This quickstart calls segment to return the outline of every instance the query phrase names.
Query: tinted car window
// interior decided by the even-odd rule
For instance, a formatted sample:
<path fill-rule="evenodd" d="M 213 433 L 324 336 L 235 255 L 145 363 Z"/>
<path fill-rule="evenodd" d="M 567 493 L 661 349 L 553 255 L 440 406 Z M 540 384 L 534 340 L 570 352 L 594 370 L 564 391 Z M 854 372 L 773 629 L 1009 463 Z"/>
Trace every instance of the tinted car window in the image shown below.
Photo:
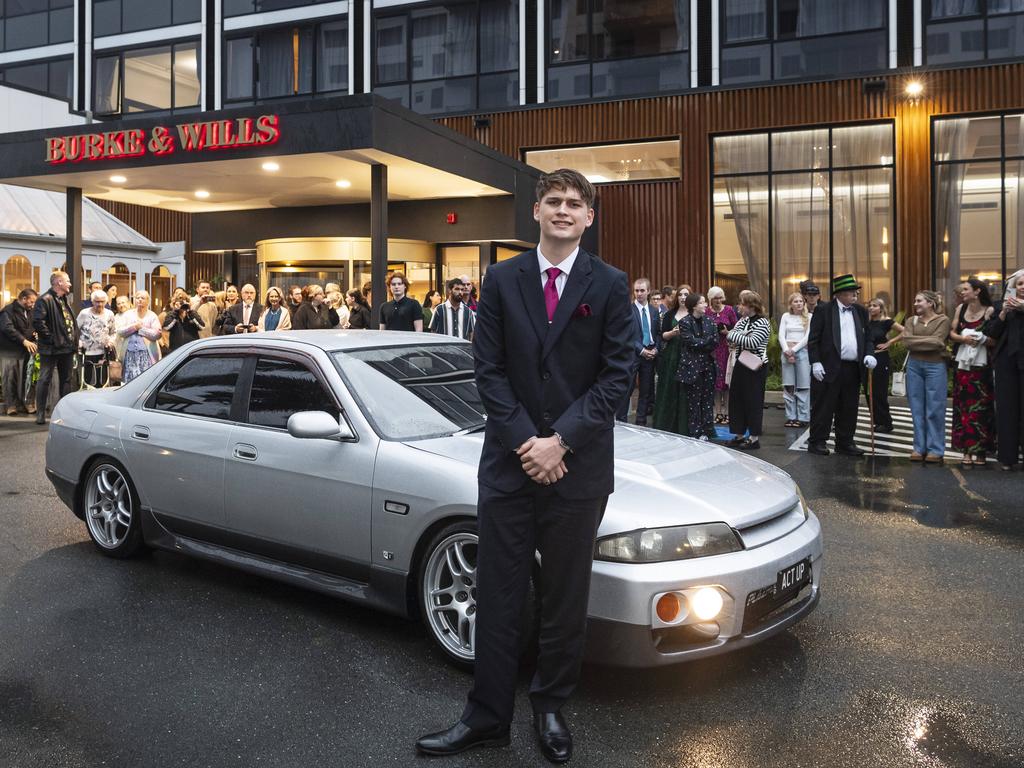
<path fill-rule="evenodd" d="M 156 395 L 153 406 L 157 410 L 223 419 L 229 419 L 234 390 L 244 360 L 238 357 L 218 358 L 202 356 L 190 359 L 173 374 L 162 386 Z"/>
<path fill-rule="evenodd" d="M 307 411 L 326 411 L 336 418 L 340 415 L 338 407 L 314 374 L 303 365 L 297 362 L 265 358 L 260 358 L 257 364 L 250 392 L 248 422 L 256 425 L 286 429 L 288 419 L 293 413 Z"/>

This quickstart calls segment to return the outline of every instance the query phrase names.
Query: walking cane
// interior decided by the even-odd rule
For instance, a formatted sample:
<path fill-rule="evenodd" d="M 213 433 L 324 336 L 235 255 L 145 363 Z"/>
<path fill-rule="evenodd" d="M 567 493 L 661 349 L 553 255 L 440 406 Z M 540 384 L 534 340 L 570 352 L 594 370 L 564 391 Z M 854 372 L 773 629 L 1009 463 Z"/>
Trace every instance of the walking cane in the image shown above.
<path fill-rule="evenodd" d="M 875 456 L 875 433 L 873 393 L 873 372 L 870 368 L 867 372 L 868 394 L 871 452 L 871 456 Z"/>

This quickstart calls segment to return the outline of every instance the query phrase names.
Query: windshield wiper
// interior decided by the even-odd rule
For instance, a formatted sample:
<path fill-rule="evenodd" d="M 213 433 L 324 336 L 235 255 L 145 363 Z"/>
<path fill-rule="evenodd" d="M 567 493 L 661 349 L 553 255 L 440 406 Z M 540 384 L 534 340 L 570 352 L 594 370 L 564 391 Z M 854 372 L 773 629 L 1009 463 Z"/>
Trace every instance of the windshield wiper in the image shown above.
<path fill-rule="evenodd" d="M 486 426 L 486 421 L 482 421 L 482 422 L 452 433 L 452 436 L 460 436 L 482 431 Z"/>

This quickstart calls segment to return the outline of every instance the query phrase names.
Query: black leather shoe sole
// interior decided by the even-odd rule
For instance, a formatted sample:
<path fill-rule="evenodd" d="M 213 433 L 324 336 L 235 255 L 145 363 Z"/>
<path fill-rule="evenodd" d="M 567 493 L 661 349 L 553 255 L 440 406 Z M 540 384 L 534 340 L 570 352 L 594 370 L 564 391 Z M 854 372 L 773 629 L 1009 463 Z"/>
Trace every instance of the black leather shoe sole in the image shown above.
<path fill-rule="evenodd" d="M 510 734 L 507 732 L 502 735 L 489 738 L 483 738 L 454 746 L 434 747 L 423 745 L 417 742 L 416 751 L 422 755 L 433 756 L 449 756 L 459 754 L 474 748 L 492 748 L 510 746 Z"/>
<path fill-rule="evenodd" d="M 807 452 L 816 455 L 827 456 L 830 452 L 827 447 L 822 446 L 808 445 Z"/>
<path fill-rule="evenodd" d="M 837 447 L 835 450 L 837 454 L 855 457 L 859 457 L 865 455 L 865 451 L 856 447 Z"/>

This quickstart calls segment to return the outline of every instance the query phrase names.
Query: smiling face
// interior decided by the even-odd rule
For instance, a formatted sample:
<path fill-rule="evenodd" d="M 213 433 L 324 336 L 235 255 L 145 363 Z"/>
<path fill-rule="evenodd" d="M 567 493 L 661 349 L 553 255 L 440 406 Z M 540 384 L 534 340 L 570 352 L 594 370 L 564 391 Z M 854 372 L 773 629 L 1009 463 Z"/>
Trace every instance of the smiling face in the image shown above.
<path fill-rule="evenodd" d="M 127 296 L 118 296 L 115 300 L 115 306 L 119 314 L 124 312 L 131 308 L 131 302 Z"/>
<path fill-rule="evenodd" d="M 1018 299 L 1024 299 L 1024 274 L 1021 277 L 1017 279 L 1015 286 Z"/>
<path fill-rule="evenodd" d="M 584 200 L 580 192 L 571 186 L 564 189 L 550 188 L 540 201 L 534 204 L 534 218 L 540 225 L 541 239 L 553 244 L 575 245 L 582 236 L 585 229 L 593 223 L 594 211 Z"/>
<path fill-rule="evenodd" d="M 917 294 L 914 301 L 914 308 L 917 315 L 922 316 L 934 311 L 934 306 L 926 296 L 922 294 Z"/>
<path fill-rule="evenodd" d="M 267 301 L 273 309 L 275 309 L 280 306 L 283 301 L 283 297 L 280 291 L 276 288 L 269 288 L 267 295 Z"/>

